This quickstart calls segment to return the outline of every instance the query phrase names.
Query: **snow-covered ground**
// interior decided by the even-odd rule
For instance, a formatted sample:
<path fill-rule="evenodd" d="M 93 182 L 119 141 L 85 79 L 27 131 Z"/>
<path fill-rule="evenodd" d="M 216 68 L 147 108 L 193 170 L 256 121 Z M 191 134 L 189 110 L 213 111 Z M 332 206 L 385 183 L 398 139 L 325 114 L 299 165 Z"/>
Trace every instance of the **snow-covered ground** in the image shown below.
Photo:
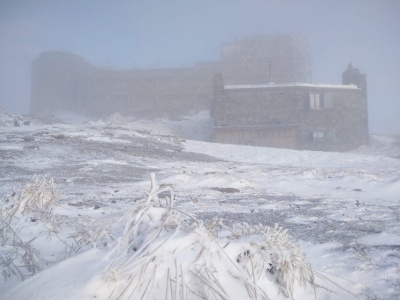
<path fill-rule="evenodd" d="M 241 221 L 253 225 L 262 224 L 274 228 L 275 224 L 287 230 L 290 240 L 301 246 L 316 274 L 323 274 L 324 284 L 332 280 L 342 287 L 334 285 L 328 287 L 340 294 L 340 299 L 353 299 L 352 293 L 362 299 L 400 299 L 400 139 L 396 137 L 371 136 L 371 144 L 347 153 L 316 152 L 217 144 L 205 142 L 210 134 L 210 126 L 206 112 L 180 121 L 148 121 L 125 118 L 116 115 L 98 121 L 70 115 L 58 115 L 60 122 L 49 117 L 27 122 L 21 116 L 13 118 L 3 113 L 0 125 L 0 196 L 4 208 L 15 200 L 21 190 L 29 195 L 29 184 L 41 185 L 50 195 L 54 188 L 57 193 L 53 206 L 43 213 L 46 222 L 37 219 L 38 208 L 16 212 L 13 223 L 8 225 L 7 215 L 2 216 L 2 238 L 0 263 L 4 277 L 0 284 L 0 298 L 9 299 L 58 299 L 104 298 L 108 290 L 99 283 L 107 275 L 105 271 L 113 259 L 110 248 L 122 234 L 123 226 L 116 225 L 126 212 L 146 198 L 150 187 L 150 173 L 155 173 L 159 187 L 173 189 L 176 209 L 209 224 L 220 217 L 228 227 Z M 20 264 L 35 264 L 30 270 L 18 268 L 16 255 L 11 255 L 17 248 L 21 255 Z M 294 293 L 295 299 L 310 299 L 309 290 L 303 292 L 299 286 Z M 277 293 L 275 297 L 284 299 L 284 293 Z M 5 222 L 15 233 L 5 230 Z M 330 299 L 337 299 L 339 294 L 332 294 Z M 169 195 L 167 190 L 161 196 Z"/>

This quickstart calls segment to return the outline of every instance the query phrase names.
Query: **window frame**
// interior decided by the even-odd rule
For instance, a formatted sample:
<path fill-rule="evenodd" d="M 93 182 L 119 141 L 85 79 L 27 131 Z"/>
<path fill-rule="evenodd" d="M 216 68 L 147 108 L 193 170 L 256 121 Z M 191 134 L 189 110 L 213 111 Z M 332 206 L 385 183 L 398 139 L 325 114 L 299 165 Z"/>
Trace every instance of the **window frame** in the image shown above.
<path fill-rule="evenodd" d="M 314 142 L 325 141 L 335 141 L 336 139 L 336 133 L 334 129 L 332 130 L 313 130 L 312 133 L 312 139 Z"/>
<path fill-rule="evenodd" d="M 330 91 L 326 91 L 324 92 L 309 92 L 309 108 L 312 110 L 323 110 L 332 109 L 334 106 L 333 93 Z"/>
<path fill-rule="evenodd" d="M 310 91 L 309 96 L 309 106 L 311 110 L 323 110 L 324 108 L 324 93 L 316 92 L 318 93 L 311 93 Z"/>

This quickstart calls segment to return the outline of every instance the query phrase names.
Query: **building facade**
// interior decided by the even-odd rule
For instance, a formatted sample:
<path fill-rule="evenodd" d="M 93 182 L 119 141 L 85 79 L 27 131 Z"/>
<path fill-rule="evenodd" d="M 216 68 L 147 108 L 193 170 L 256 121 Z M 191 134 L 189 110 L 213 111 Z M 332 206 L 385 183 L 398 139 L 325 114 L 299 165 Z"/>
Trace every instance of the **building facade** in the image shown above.
<path fill-rule="evenodd" d="M 307 48 L 307 40 L 303 37 L 291 35 L 273 35 L 271 36 L 253 36 L 223 44 L 221 48 L 220 60 L 200 62 L 189 68 L 115 70 L 93 66 L 77 55 L 68 53 L 51 51 L 43 53 L 32 63 L 31 112 L 49 111 L 47 112 L 68 111 L 98 115 L 109 114 L 117 112 L 127 115 L 137 115 L 146 117 L 175 116 L 183 115 L 191 111 L 210 110 L 214 125 L 214 142 L 297 149 L 342 151 L 355 148 L 368 142 L 367 84 L 365 75 L 349 64 L 348 68 L 342 75 L 342 85 L 321 85 L 311 84 L 311 74 Z"/>
<path fill-rule="evenodd" d="M 214 142 L 306 150 L 337 151 L 343 151 L 352 149 L 368 143 L 368 119 L 365 75 L 350 65 L 343 75 L 343 85 L 324 85 L 299 83 L 289 84 L 239 85 L 224 85 L 222 75 L 215 76 L 215 94 L 212 106 L 212 112 L 214 120 Z"/>
<path fill-rule="evenodd" d="M 77 55 L 63 52 L 45 52 L 40 55 L 38 59 L 34 60 L 32 64 L 31 75 L 31 103 L 30 108 L 31 112 L 36 112 L 45 111 L 52 112 L 61 110 L 72 111 L 79 111 L 84 104 L 84 89 L 92 67 L 81 57 Z"/>
<path fill-rule="evenodd" d="M 307 53 L 307 40 L 303 37 L 288 35 L 274 35 L 249 37 L 221 45 L 220 60 L 200 62 L 189 68 L 151 69 L 139 69 L 117 70 L 93 66 L 77 55 L 63 52 L 52 51 L 43 53 L 33 62 L 32 69 L 31 112 L 46 110 L 51 112 L 63 110 L 93 114 L 106 114 L 117 112 L 124 114 L 173 114 L 180 115 L 192 110 L 201 110 L 208 109 L 213 96 L 213 76 L 217 73 L 224 74 L 225 82 L 231 84 L 259 84 L 272 81 L 277 82 L 299 81 L 304 82 L 309 81 L 311 77 Z"/>

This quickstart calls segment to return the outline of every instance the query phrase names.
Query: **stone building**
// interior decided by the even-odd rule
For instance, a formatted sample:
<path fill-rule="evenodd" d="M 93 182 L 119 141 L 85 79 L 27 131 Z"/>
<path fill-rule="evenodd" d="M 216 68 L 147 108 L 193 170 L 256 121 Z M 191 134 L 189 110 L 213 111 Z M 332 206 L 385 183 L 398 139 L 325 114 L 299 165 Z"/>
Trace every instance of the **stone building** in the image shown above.
<path fill-rule="evenodd" d="M 39 58 L 33 61 L 31 73 L 31 112 L 46 111 L 52 112 L 60 110 L 73 111 L 79 111 L 84 104 L 84 94 L 85 82 L 87 81 L 91 67 L 82 57 L 74 54 L 54 51 L 42 53 Z"/>
<path fill-rule="evenodd" d="M 77 55 L 63 52 L 52 51 L 43 53 L 32 63 L 31 112 L 46 111 L 52 112 L 61 111 L 67 111 L 91 114 L 95 115 L 119 112 L 126 115 L 138 113 L 155 115 L 159 112 L 181 114 L 191 109 L 197 110 L 208 109 L 210 100 L 212 96 L 212 75 L 215 70 L 209 70 L 205 67 L 201 68 L 153 69 L 139 69 L 117 70 L 92 66 L 81 57 Z"/>
<path fill-rule="evenodd" d="M 182 68 L 166 68 L 117 70 L 93 66 L 78 55 L 62 52 L 52 51 L 43 53 L 32 63 L 31 112 L 48 111 L 68 111 L 97 115 L 118 113 L 151 117 L 183 115 L 191 111 L 210 110 L 214 124 L 214 142 L 300 149 L 341 151 L 355 148 L 368 142 L 367 86 L 366 76 L 350 65 L 342 75 L 343 85 L 321 85 L 311 84 L 311 75 L 306 38 L 292 35 L 269 35 L 248 37 L 221 45 L 220 61 L 197 62 L 194 67 Z"/>
<path fill-rule="evenodd" d="M 163 68 L 117 70 L 93 66 L 77 55 L 63 52 L 51 51 L 42 53 L 32 64 L 31 112 L 46 110 L 51 112 L 63 110 L 93 114 L 106 114 L 117 112 L 124 114 L 159 115 L 179 115 L 195 110 L 208 110 L 210 103 L 213 98 L 213 76 L 217 73 L 224 74 L 225 82 L 231 84 L 259 84 L 272 81 L 277 82 L 292 82 L 297 81 L 306 82 L 311 79 L 307 50 L 307 40 L 303 37 L 291 35 L 274 35 L 270 36 L 253 36 L 223 44 L 221 48 L 220 60 L 200 62 L 196 63 L 194 67 L 162 69 Z"/>
<path fill-rule="evenodd" d="M 247 85 L 224 85 L 221 73 L 215 77 L 214 96 L 212 107 L 212 113 L 214 120 L 214 142 L 306 150 L 341 151 L 352 149 L 368 143 L 368 120 L 366 86 L 366 77 L 350 65 L 343 75 L 343 85 L 329 85 L 298 83 L 294 83 Z"/>

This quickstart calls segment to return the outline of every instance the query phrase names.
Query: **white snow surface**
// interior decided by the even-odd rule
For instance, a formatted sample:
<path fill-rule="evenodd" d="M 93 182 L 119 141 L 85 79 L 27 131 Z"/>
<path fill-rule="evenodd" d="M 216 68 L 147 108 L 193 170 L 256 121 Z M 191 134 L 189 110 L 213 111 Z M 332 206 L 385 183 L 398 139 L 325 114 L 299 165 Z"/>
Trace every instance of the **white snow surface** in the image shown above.
<path fill-rule="evenodd" d="M 201 113 L 180 121 L 158 120 L 141 120 L 116 116 L 91 121 L 87 117 L 68 115 L 57 115 L 63 122 L 14 127 L 7 117 L 8 126 L 0 127 L 0 199 L 10 199 L 36 175 L 54 179 L 57 192 L 57 201 L 50 213 L 53 221 L 42 222 L 33 211 L 22 216 L 11 225 L 21 240 L 36 250 L 39 268 L 33 274 L 26 271 L 22 279 L 18 274 L 7 276 L 5 262 L 10 256 L 10 248 L 6 243 L 0 244 L 0 260 L 4 276 L 0 283 L 0 299 L 115 299 L 111 292 L 125 277 L 110 278 L 109 267 L 115 259 L 116 243 L 120 243 L 126 222 L 118 223 L 125 213 L 146 199 L 150 186 L 150 173 L 155 173 L 160 188 L 172 188 L 175 198 L 175 208 L 210 225 L 214 219 L 222 219 L 227 226 L 240 222 L 274 227 L 276 223 L 287 231 L 291 242 L 300 246 L 316 275 L 316 282 L 331 291 L 306 288 L 296 284 L 293 299 L 400 299 L 400 139 L 396 137 L 371 136 L 371 144 L 346 153 L 302 151 L 209 143 L 204 141 L 211 135 L 207 113 Z M 161 254 L 155 258 L 162 283 L 173 258 L 184 266 L 198 254 L 196 240 L 188 231 L 177 231 L 168 244 L 159 242 L 151 248 Z M 236 295 L 237 299 L 245 299 L 237 281 L 231 279 L 219 260 L 210 254 L 204 261 L 215 265 L 218 279 L 230 295 Z M 274 282 L 260 277 L 271 299 L 286 299 Z M 90 230 L 88 242 L 79 246 L 72 237 L 83 228 Z M 165 299 L 165 289 L 157 292 L 157 281 L 152 286 L 154 299 Z M 111 233 L 114 238 L 93 238 L 99 231 Z M 224 247 L 225 239 L 223 231 L 217 241 Z M 50 232 L 48 226 L 53 222 L 58 228 Z M 257 242 L 260 236 L 241 242 Z M 134 280 L 138 282 L 141 272 L 137 270 Z M 190 140 L 191 135 L 200 140 Z M 5 228 L 2 215 L 2 231 Z M 133 299 L 141 299 L 137 294 Z M 152 273 L 146 273 L 149 279 Z"/>

